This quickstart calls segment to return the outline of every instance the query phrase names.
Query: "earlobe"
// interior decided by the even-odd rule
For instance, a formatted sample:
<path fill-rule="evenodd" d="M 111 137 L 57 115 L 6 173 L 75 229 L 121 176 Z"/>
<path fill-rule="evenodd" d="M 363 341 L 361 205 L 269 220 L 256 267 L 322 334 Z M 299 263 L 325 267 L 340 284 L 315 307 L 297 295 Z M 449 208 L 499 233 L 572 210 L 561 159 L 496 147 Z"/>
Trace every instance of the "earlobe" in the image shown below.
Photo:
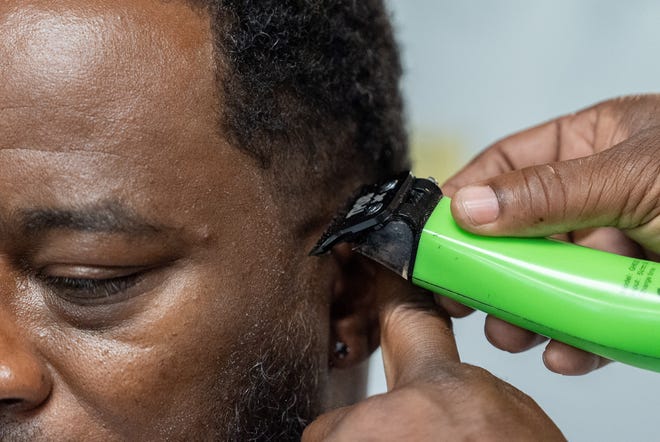
<path fill-rule="evenodd" d="M 366 359 L 372 352 L 369 337 L 363 325 L 351 318 L 349 319 L 332 320 L 333 336 L 329 345 L 329 366 L 332 368 L 343 369 L 353 367 Z"/>
<path fill-rule="evenodd" d="M 330 367 L 341 369 L 355 366 L 367 359 L 379 345 L 379 334 L 377 296 L 375 283 L 376 273 L 376 264 L 352 251 L 349 245 L 343 244 L 333 249 L 332 254 L 340 270 L 333 285 L 332 302 L 330 312 L 330 339 L 328 345 L 329 363 Z"/>

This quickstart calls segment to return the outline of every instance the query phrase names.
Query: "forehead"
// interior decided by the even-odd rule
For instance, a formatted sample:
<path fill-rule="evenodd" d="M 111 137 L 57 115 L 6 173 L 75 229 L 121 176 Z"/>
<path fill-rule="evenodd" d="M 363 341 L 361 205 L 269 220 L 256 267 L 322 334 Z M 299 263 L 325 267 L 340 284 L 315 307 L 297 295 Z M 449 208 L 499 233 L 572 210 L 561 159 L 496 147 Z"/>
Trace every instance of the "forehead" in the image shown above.
<path fill-rule="evenodd" d="M 247 172 L 253 180 L 261 180 L 249 161 L 228 145 L 218 128 L 218 103 L 213 43 L 209 17 L 203 11 L 192 9 L 184 2 L 149 0 L 44 1 L 34 0 L 0 1 L 0 164 L 4 171 L 0 181 L 0 211 L 19 209 L 27 204 L 56 205 L 94 205 L 107 199 L 121 200 L 163 216 L 168 216 L 167 206 L 196 205 L 219 188 L 227 194 L 247 196 L 245 192 L 231 192 L 239 174 L 245 183 Z M 190 211 L 190 216 L 201 216 L 199 212 Z M 176 195 L 167 191 L 177 187 Z"/>
<path fill-rule="evenodd" d="M 155 75 L 166 81 L 176 67 L 176 72 L 199 77 L 199 70 L 207 70 L 206 75 L 210 74 L 211 64 L 208 58 L 211 36 L 209 18 L 202 10 L 194 10 L 181 2 L 163 2 L 156 0 L 37 1 L 9 1 L 0 2 L 0 33 L 2 40 L 3 59 L 11 62 L 3 64 L 8 74 L 21 73 L 20 79 L 27 81 L 35 79 L 53 86 L 78 86 L 114 72 L 120 74 L 119 82 L 134 73 L 145 79 L 136 83 L 136 87 L 148 85 L 149 78 Z M 185 61 L 195 63 L 171 67 L 172 63 Z M 22 70 L 29 65 L 33 75 Z"/>
<path fill-rule="evenodd" d="M 123 131 L 147 125 L 173 126 L 185 116 L 189 121 L 212 118 L 215 111 L 215 84 L 212 42 L 207 17 L 179 2 L 105 0 L 101 1 L 5 1 L 0 3 L 0 44 L 1 76 L 0 89 L 5 135 L 11 137 L 17 118 L 28 116 L 33 123 L 39 122 L 35 135 L 48 130 L 51 145 L 55 144 L 63 126 L 69 137 L 99 135 L 98 130 L 116 133 L 119 125 Z M 22 141 L 38 148 L 38 139 Z M 76 141 L 71 139 L 64 144 Z"/>

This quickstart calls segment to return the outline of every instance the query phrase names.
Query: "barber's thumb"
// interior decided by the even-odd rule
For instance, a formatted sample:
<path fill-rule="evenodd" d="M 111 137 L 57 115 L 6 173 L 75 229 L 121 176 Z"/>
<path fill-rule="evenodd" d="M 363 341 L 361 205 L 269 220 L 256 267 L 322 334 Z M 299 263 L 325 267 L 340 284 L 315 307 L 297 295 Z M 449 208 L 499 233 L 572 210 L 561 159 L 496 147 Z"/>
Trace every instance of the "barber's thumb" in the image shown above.
<path fill-rule="evenodd" d="M 433 304 L 429 293 L 423 293 L 429 300 L 428 304 L 405 303 L 401 304 L 391 303 L 383 307 L 380 313 L 381 331 L 381 346 L 388 390 L 414 382 L 426 380 L 435 377 L 449 365 L 460 362 L 455 340 L 451 327 L 451 321 L 445 312 Z"/>
<path fill-rule="evenodd" d="M 452 200 L 452 213 L 458 224 L 466 230 L 485 235 L 536 236 L 545 236 L 591 227 L 613 226 L 623 229 L 634 229 L 652 221 L 653 217 L 657 215 L 660 190 L 655 183 L 660 172 L 660 163 L 652 158 L 647 160 L 602 153 L 585 158 L 536 166 L 514 171 L 459 189 Z"/>

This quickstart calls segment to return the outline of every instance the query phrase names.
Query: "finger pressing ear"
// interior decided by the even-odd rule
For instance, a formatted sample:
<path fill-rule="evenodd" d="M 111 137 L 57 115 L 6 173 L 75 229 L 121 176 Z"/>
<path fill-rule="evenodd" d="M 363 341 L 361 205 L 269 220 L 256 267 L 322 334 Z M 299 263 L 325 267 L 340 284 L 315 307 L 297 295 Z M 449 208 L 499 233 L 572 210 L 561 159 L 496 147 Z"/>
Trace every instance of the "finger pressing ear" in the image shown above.
<path fill-rule="evenodd" d="M 442 374 L 448 367 L 460 362 L 454 336 L 448 324 L 448 319 L 436 310 L 421 310 L 413 306 L 392 304 L 383 313 L 383 329 L 381 337 L 381 344 L 386 375 L 388 390 L 414 382 L 433 379 Z"/>
<path fill-rule="evenodd" d="M 380 295 L 381 303 L 380 317 L 381 331 L 381 346 L 388 387 L 389 391 L 413 381 L 434 379 L 450 366 L 460 362 L 449 316 L 435 304 L 431 293 L 415 287 L 395 274 L 384 274 L 379 283 L 381 291 Z"/>

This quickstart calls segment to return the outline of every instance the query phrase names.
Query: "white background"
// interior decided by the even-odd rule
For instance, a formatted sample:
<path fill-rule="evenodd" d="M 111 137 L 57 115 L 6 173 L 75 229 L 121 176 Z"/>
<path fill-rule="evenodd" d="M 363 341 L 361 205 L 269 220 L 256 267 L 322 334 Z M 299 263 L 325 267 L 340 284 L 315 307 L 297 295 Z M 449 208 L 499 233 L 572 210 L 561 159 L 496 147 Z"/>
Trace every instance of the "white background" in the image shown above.
<path fill-rule="evenodd" d="M 448 0 L 389 0 L 403 53 L 406 72 L 404 87 L 411 130 L 415 133 L 450 135 L 461 140 L 463 161 L 503 135 L 614 96 L 660 90 L 660 2 L 647 1 L 545 0 L 452 1 Z M 615 363 L 585 377 L 572 378 L 551 374 L 541 364 L 541 348 L 518 356 L 500 352 L 489 345 L 482 334 L 483 315 L 454 321 L 462 360 L 484 367 L 532 396 L 556 422 L 571 441 L 660 440 L 657 429 L 660 415 L 660 375 Z M 385 390 L 380 359 L 377 354 L 373 359 L 370 394 Z"/>

